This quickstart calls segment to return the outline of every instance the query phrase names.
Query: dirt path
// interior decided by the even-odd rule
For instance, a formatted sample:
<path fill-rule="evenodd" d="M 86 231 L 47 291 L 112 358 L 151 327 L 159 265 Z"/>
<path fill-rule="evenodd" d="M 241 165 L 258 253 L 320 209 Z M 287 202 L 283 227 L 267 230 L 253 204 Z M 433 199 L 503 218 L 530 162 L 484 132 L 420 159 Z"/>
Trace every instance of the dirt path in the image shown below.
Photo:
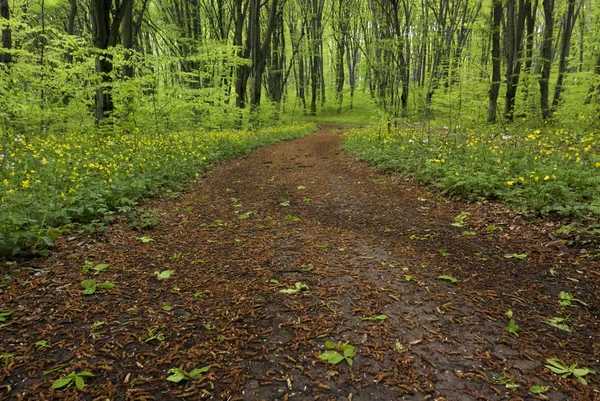
<path fill-rule="evenodd" d="M 551 375 L 544 367 L 546 358 L 555 357 L 595 369 L 600 366 L 600 271 L 597 259 L 583 258 L 580 249 L 568 249 L 544 233 L 544 226 L 530 227 L 512 213 L 497 206 L 485 206 L 445 199 L 398 177 L 379 173 L 339 151 L 339 128 L 327 125 L 309 137 L 260 149 L 248 157 L 217 167 L 184 195 L 151 201 L 143 206 L 160 218 L 156 228 L 142 232 L 132 231 L 126 221 L 111 226 L 105 234 L 91 238 L 81 235 L 61 239 L 50 258 L 18 262 L 0 282 L 0 309 L 14 310 L 14 315 L 0 327 L 0 352 L 15 355 L 0 367 L 0 399 L 168 400 L 208 398 L 222 400 L 411 400 L 536 399 L 528 390 L 533 384 L 550 386 L 545 396 L 553 400 L 600 399 L 597 377 L 589 376 L 589 386 Z M 352 344 L 356 350 L 352 368 L 345 362 L 332 366 L 319 359 L 326 340 Z M 83 390 L 52 391 L 51 381 L 74 370 L 94 372 Z M 188 372 L 205 365 L 211 368 L 199 379 L 176 384 L 166 381 L 168 370 L 177 366 Z M 83 297 L 79 283 L 85 278 L 114 282 L 118 287 Z M 558 294 L 566 290 L 589 305 L 560 308 Z M 567 317 L 572 334 L 549 326 L 542 320 L 557 316 Z M 85 260 L 110 264 L 100 275 L 80 272 Z M 509 308 L 520 330 L 518 339 L 506 332 Z M 281 292 L 300 281 L 309 288 L 296 295 Z M 452 226 L 460 212 L 469 212 L 464 228 Z M 173 270 L 172 277 L 160 280 L 155 272 Z M 149 332 L 164 334 L 164 341 L 148 340 Z M 438 279 L 441 274 L 460 279 L 456 284 Z M 525 260 L 504 257 L 509 254 L 528 254 Z M 387 320 L 360 320 L 385 313 Z M 63 370 L 43 376 L 44 371 L 64 366 Z M 486 231 L 491 224 L 504 231 Z M 35 344 L 44 339 L 51 348 Z M 143 244 L 142 235 L 153 240 Z"/>

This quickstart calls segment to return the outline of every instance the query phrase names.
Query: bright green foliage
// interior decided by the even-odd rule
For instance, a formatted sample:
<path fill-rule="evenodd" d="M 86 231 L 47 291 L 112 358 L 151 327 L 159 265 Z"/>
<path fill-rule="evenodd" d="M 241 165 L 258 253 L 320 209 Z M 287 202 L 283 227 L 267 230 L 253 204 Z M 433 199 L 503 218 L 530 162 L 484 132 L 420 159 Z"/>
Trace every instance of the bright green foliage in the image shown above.
<path fill-rule="evenodd" d="M 0 310 L 0 322 L 5 322 L 8 318 L 10 316 L 13 314 L 13 311 L 7 310 Z"/>
<path fill-rule="evenodd" d="M 84 273 L 90 270 L 90 269 L 94 271 L 96 275 L 97 275 L 106 270 L 109 266 L 109 264 L 98 264 L 94 265 L 93 263 L 86 260 L 83 266 L 82 265 L 82 270 Z"/>
<path fill-rule="evenodd" d="M 10 361 L 14 356 L 13 354 L 7 353 L 2 353 L 1 355 L 0 353 L 0 358 L 2 361 L 4 365 L 8 365 L 10 362 Z"/>
<path fill-rule="evenodd" d="M 184 371 L 183 369 L 177 368 L 173 368 L 169 370 L 170 375 L 165 380 L 176 383 L 180 383 L 182 381 L 186 381 L 192 379 L 199 379 L 205 373 L 209 371 L 209 366 L 205 367 L 199 368 L 194 369 L 189 372 Z"/>
<path fill-rule="evenodd" d="M 345 360 L 351 367 L 353 362 L 352 358 L 355 356 L 355 348 L 351 345 L 347 343 L 334 343 L 329 341 L 325 341 L 325 346 L 329 349 L 321 354 L 320 355 L 320 359 L 332 364 L 336 365 Z"/>
<path fill-rule="evenodd" d="M 593 132 L 584 132 L 547 128 L 540 129 L 526 129 L 508 136 L 480 130 L 422 131 L 413 129 L 391 130 L 376 128 L 353 130 L 345 134 L 343 148 L 380 168 L 401 172 L 455 194 L 463 195 L 473 200 L 490 199 L 500 199 L 525 212 L 542 216 L 552 214 L 563 216 L 600 215 L 600 155 L 598 151 L 599 139 Z"/>
<path fill-rule="evenodd" d="M 563 307 L 571 306 L 574 302 L 578 303 L 583 306 L 588 306 L 586 305 L 588 304 L 581 300 L 576 298 L 570 293 L 563 291 L 562 290 L 559 294 L 559 305 Z"/>
<path fill-rule="evenodd" d="M 567 322 L 568 318 L 554 317 L 551 318 L 543 320 L 545 321 L 543 322 L 551 326 L 567 332 L 571 332 L 572 331 L 566 322 Z"/>
<path fill-rule="evenodd" d="M 297 282 L 294 284 L 294 288 L 285 289 L 281 289 L 279 292 L 286 294 L 297 294 L 306 291 L 308 291 L 309 287 L 305 284 L 301 282 Z"/>
<path fill-rule="evenodd" d="M 82 371 L 78 373 L 73 372 L 64 377 L 58 379 L 54 381 L 51 387 L 53 389 L 66 389 L 70 388 L 74 384 L 79 389 L 83 389 L 85 386 L 85 381 L 84 383 L 85 378 L 94 377 L 94 374 L 86 371 Z"/>
<path fill-rule="evenodd" d="M 560 376 L 565 377 L 572 376 L 579 381 L 582 385 L 587 385 L 585 378 L 588 374 L 595 375 L 596 372 L 586 367 L 578 368 L 576 363 L 571 365 L 567 365 L 564 361 L 554 358 L 550 358 L 545 361 L 549 364 L 544 366 L 554 373 Z"/>
<path fill-rule="evenodd" d="M 162 188 L 175 187 L 195 176 L 209 164 L 246 154 L 255 147 L 308 134 L 314 129 L 310 124 L 253 131 L 205 131 L 193 130 L 157 134 L 154 130 L 106 133 L 69 131 L 58 134 L 5 136 L 0 138 L 0 145 L 4 149 L 0 161 L 0 183 L 0 255 L 9 257 L 24 249 L 37 250 L 51 244 L 60 233 L 59 229 L 75 221 L 90 221 L 114 209 L 129 210 L 140 197 L 158 192 Z M 133 220 L 136 229 L 155 222 L 156 216 L 142 215 Z"/>
<path fill-rule="evenodd" d="M 384 314 L 383 314 L 375 316 L 361 318 L 361 321 L 384 321 L 384 320 L 388 319 L 388 316 Z"/>
<path fill-rule="evenodd" d="M 538 385 L 534 385 L 528 390 L 533 394 L 543 394 L 549 390 L 551 388 L 548 386 Z"/>
<path fill-rule="evenodd" d="M 85 295 L 91 295 L 95 293 L 98 288 L 105 289 L 112 289 L 116 287 L 113 283 L 106 281 L 108 282 L 100 283 L 96 283 L 96 281 L 91 279 L 81 281 L 81 285 L 84 289 L 80 292 Z"/>
<path fill-rule="evenodd" d="M 173 275 L 175 271 L 173 270 L 165 270 L 161 272 L 157 271 L 154 272 L 154 273 L 157 277 L 159 280 L 168 279 Z"/>
<path fill-rule="evenodd" d="M 439 278 L 438 279 L 450 282 L 450 283 L 454 284 L 458 283 L 459 280 L 456 278 L 452 276 L 448 275 L 441 275 L 437 277 Z"/>

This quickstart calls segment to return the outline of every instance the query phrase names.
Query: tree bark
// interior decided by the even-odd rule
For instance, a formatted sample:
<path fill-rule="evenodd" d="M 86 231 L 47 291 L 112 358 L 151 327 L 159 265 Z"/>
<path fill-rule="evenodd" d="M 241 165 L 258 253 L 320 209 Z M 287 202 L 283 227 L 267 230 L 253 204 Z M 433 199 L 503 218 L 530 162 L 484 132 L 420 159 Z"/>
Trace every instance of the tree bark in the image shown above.
<path fill-rule="evenodd" d="M 8 50 L 12 49 L 12 33 L 10 28 L 11 27 L 7 26 L 2 29 L 1 36 L 1 40 L 2 48 Z M 0 0 L 0 17 L 6 19 L 7 21 L 10 20 L 10 10 L 8 0 Z M 4 52 L 0 50 L 0 63 L 8 64 L 12 62 L 12 54 L 8 51 L 9 52 Z"/>
<path fill-rule="evenodd" d="M 544 10 L 544 19 L 545 25 L 541 53 L 542 63 L 541 74 L 539 79 L 540 91 L 540 98 L 542 118 L 547 121 L 551 116 L 551 111 L 549 105 L 549 83 L 552 58 L 553 21 L 554 7 L 554 0 L 543 0 L 542 2 Z"/>
<path fill-rule="evenodd" d="M 487 123 L 495 123 L 497 119 L 497 103 L 501 81 L 501 60 L 500 37 L 500 33 L 503 15 L 503 11 L 502 0 L 494 0 L 492 6 L 492 78 L 491 86 L 489 92 L 488 114 Z"/>

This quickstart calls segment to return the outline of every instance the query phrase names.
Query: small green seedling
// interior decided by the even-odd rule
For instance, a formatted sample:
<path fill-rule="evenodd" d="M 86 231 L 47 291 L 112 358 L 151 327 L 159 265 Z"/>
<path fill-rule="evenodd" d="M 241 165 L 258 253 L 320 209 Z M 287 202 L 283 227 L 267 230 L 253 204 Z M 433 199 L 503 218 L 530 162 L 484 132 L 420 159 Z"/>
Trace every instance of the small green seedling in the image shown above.
<path fill-rule="evenodd" d="M 547 392 L 550 388 L 549 386 L 538 385 L 534 385 L 528 389 L 533 394 L 543 394 Z"/>
<path fill-rule="evenodd" d="M 201 378 L 203 374 L 209 371 L 209 367 L 208 366 L 199 368 L 194 369 L 189 372 L 185 372 L 183 369 L 177 368 L 173 368 L 168 371 L 171 375 L 166 378 L 166 380 L 175 383 L 179 383 L 182 381 L 187 381 L 191 379 L 197 379 Z"/>
<path fill-rule="evenodd" d="M 570 293 L 563 291 L 561 291 L 559 295 L 559 305 L 563 307 L 572 306 L 573 303 L 576 302 L 583 306 L 588 306 L 586 305 L 588 304 L 581 300 L 576 298 Z"/>
<path fill-rule="evenodd" d="M 546 319 L 543 322 L 551 326 L 567 332 L 571 332 L 571 330 L 567 323 L 568 319 L 569 318 L 553 317 L 552 318 Z"/>
<path fill-rule="evenodd" d="M 161 342 L 165 340 L 165 337 L 163 333 L 161 332 L 155 333 L 154 330 L 150 329 L 148 329 L 148 336 L 144 341 L 144 343 L 147 343 L 152 341 L 155 340 L 161 341 Z"/>
<path fill-rule="evenodd" d="M 53 347 L 49 345 L 46 340 L 40 340 L 41 341 L 37 341 L 35 344 L 38 349 L 42 349 L 47 348 L 49 349 Z"/>
<path fill-rule="evenodd" d="M 477 236 L 477 232 L 473 231 L 463 231 L 463 236 Z"/>
<path fill-rule="evenodd" d="M 269 282 L 271 284 L 279 284 L 279 281 L 276 279 L 270 279 Z"/>
<path fill-rule="evenodd" d="M 383 321 L 389 318 L 388 317 L 388 316 L 384 314 L 379 315 L 370 317 L 365 317 L 361 318 L 361 321 Z"/>
<path fill-rule="evenodd" d="M 400 342 L 396 342 L 395 345 L 395 350 L 398 352 L 402 352 L 406 349 L 405 348 Z"/>
<path fill-rule="evenodd" d="M 460 281 L 456 278 L 452 276 L 448 275 L 441 275 L 437 277 L 439 278 L 438 279 L 447 281 L 453 284 L 455 284 L 459 282 Z"/>
<path fill-rule="evenodd" d="M 289 207 L 290 205 L 290 201 L 285 201 L 280 203 L 279 202 L 279 206 L 285 207 Z"/>
<path fill-rule="evenodd" d="M 95 377 L 91 372 L 82 371 L 78 373 L 73 372 L 64 377 L 58 379 L 54 381 L 51 387 L 53 389 L 59 389 L 63 388 L 66 389 L 70 388 L 74 384 L 80 390 L 84 388 L 85 384 L 84 379 L 90 377 Z"/>
<path fill-rule="evenodd" d="M 404 279 L 406 282 L 417 281 L 417 278 L 415 276 L 411 275 L 404 275 Z"/>
<path fill-rule="evenodd" d="M 504 255 L 504 258 L 511 259 L 516 259 L 523 260 L 527 258 L 527 254 L 520 254 L 515 253 L 511 254 L 508 254 Z"/>
<path fill-rule="evenodd" d="M 8 310 L 0 310 L 0 322 L 5 322 L 9 316 L 10 316 L 15 312 Z"/>
<path fill-rule="evenodd" d="M 329 341 L 325 341 L 325 346 L 329 349 L 321 354 L 320 355 L 320 359 L 325 361 L 331 364 L 336 365 L 341 362 L 345 360 L 349 366 L 352 366 L 352 359 L 355 354 L 355 348 L 351 345 L 347 343 L 334 343 Z"/>
<path fill-rule="evenodd" d="M 154 241 L 154 239 L 148 236 L 141 236 L 143 237 L 139 237 L 138 240 L 139 240 L 143 243 L 148 243 Z"/>
<path fill-rule="evenodd" d="M 498 231 L 501 232 L 503 231 L 503 227 L 496 226 L 492 224 L 487 226 L 486 226 L 485 230 L 489 232 L 494 232 Z"/>
<path fill-rule="evenodd" d="M 296 294 L 300 293 L 309 289 L 307 285 L 301 282 L 297 282 L 294 284 L 294 288 L 284 289 L 280 290 L 279 292 L 286 294 Z"/>
<path fill-rule="evenodd" d="M 595 375 L 597 373 L 590 369 L 585 367 L 577 368 L 577 364 L 568 365 L 563 361 L 556 358 L 550 358 L 545 361 L 549 364 L 544 366 L 557 375 L 563 377 L 573 376 L 576 379 L 583 385 L 588 385 L 587 381 L 585 380 L 585 376 L 589 374 Z"/>
<path fill-rule="evenodd" d="M 309 204 L 310 204 L 312 199 L 305 197 L 304 196 L 303 201 L 304 203 Z"/>
<path fill-rule="evenodd" d="M 285 216 L 285 220 L 295 222 L 299 222 L 300 220 L 301 219 L 297 217 L 290 214 L 289 214 Z"/>
<path fill-rule="evenodd" d="M 455 223 L 451 223 L 452 226 L 457 227 L 464 227 L 466 224 L 466 218 L 472 214 L 468 212 L 462 212 L 457 216 L 455 217 L 454 222 Z"/>
<path fill-rule="evenodd" d="M 161 307 L 163 308 L 162 309 L 166 311 L 168 311 L 168 312 L 173 310 L 173 307 L 169 305 L 165 305 Z"/>
<path fill-rule="evenodd" d="M 95 329 L 100 327 L 104 325 L 106 323 L 103 321 L 97 321 L 93 323 L 90 326 L 91 329 Z"/>
<path fill-rule="evenodd" d="M 154 272 L 154 273 L 157 277 L 159 280 L 168 279 L 174 274 L 174 270 L 165 270 L 161 272 L 157 271 Z"/>
<path fill-rule="evenodd" d="M 514 335 L 512 336 L 518 337 L 518 334 L 520 329 L 518 325 L 516 323 L 514 319 L 510 319 L 508 324 L 506 328 L 505 329 L 508 333 Z"/>
<path fill-rule="evenodd" d="M 82 280 L 81 285 L 84 289 L 80 292 L 85 295 L 91 295 L 95 293 L 97 289 L 97 288 L 106 289 L 111 289 L 117 287 L 112 283 L 107 281 L 107 282 L 97 284 L 95 280 L 90 279 L 86 280 Z"/>
<path fill-rule="evenodd" d="M 306 187 L 302 185 L 300 185 L 296 188 L 299 190 L 304 190 Z"/>
<path fill-rule="evenodd" d="M 326 243 L 315 245 L 316 248 L 326 249 L 328 247 L 328 243 L 324 242 Z"/>
<path fill-rule="evenodd" d="M 0 354 L 0 359 L 2 360 L 3 364 L 7 366 L 9 365 L 10 361 L 14 356 L 13 354 L 9 353 L 2 353 L 4 354 Z"/>
<path fill-rule="evenodd" d="M 109 264 L 101 263 L 103 264 L 98 264 L 94 265 L 93 263 L 86 260 L 83 266 L 82 265 L 82 270 L 84 273 L 90 271 L 88 270 L 93 270 L 95 275 L 98 275 L 104 271 L 109 267 Z"/>

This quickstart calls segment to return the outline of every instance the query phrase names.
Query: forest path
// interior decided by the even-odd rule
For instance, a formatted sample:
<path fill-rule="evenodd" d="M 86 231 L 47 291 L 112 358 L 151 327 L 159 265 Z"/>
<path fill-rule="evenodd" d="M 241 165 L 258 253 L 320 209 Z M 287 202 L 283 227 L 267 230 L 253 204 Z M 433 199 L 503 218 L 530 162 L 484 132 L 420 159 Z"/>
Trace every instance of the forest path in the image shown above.
<path fill-rule="evenodd" d="M 339 149 L 341 127 L 323 124 L 317 134 L 259 149 L 248 156 L 214 168 L 186 193 L 149 201 L 144 207 L 160 219 L 156 228 L 142 232 L 132 231 L 126 221 L 114 225 L 101 237 L 74 236 L 61 239 L 50 258 L 23 263 L 13 276 L 2 278 L 1 309 L 15 310 L 13 318 L 1 329 L 0 350 L 17 356 L 0 371 L 0 398 L 43 399 L 164 400 L 205 398 L 223 400 L 490 400 L 535 398 L 528 390 L 533 384 L 550 386 L 545 395 L 551 399 L 600 399 L 597 378 L 588 376 L 591 385 L 584 386 L 571 379 L 558 379 L 544 368 L 546 358 L 555 357 L 597 369 L 600 352 L 598 262 L 561 245 L 502 206 L 470 204 L 460 200 L 448 200 L 398 176 L 383 174 L 349 157 Z M 326 340 L 352 344 L 356 351 L 351 368 L 345 361 L 333 366 L 319 359 Z M 94 372 L 84 390 L 50 391 L 51 380 L 73 370 Z M 169 369 L 177 367 L 187 371 L 204 366 L 211 366 L 200 379 L 175 384 L 165 380 Z M 82 297 L 79 284 L 83 278 L 114 282 L 117 288 Z M 588 307 L 558 307 L 558 292 L 567 291 L 588 302 Z M 542 322 L 551 316 L 566 316 L 573 333 L 563 332 Z M 97 276 L 80 271 L 85 259 L 110 266 Z M 520 329 L 518 338 L 507 333 L 509 308 Z M 304 283 L 309 289 L 296 294 L 281 293 L 282 289 L 295 288 L 295 283 Z M 460 212 L 464 212 L 464 227 L 452 226 Z M 149 332 L 164 334 L 164 341 L 148 340 Z M 44 376 L 41 372 L 63 365 L 69 368 Z M 456 277 L 457 284 L 439 279 L 440 274 Z M 35 347 L 38 340 L 46 340 L 53 348 Z M 169 270 L 173 275 L 161 280 L 156 273 Z M 515 254 L 527 254 L 527 259 L 506 258 Z M 386 320 L 361 320 L 385 314 Z"/>

